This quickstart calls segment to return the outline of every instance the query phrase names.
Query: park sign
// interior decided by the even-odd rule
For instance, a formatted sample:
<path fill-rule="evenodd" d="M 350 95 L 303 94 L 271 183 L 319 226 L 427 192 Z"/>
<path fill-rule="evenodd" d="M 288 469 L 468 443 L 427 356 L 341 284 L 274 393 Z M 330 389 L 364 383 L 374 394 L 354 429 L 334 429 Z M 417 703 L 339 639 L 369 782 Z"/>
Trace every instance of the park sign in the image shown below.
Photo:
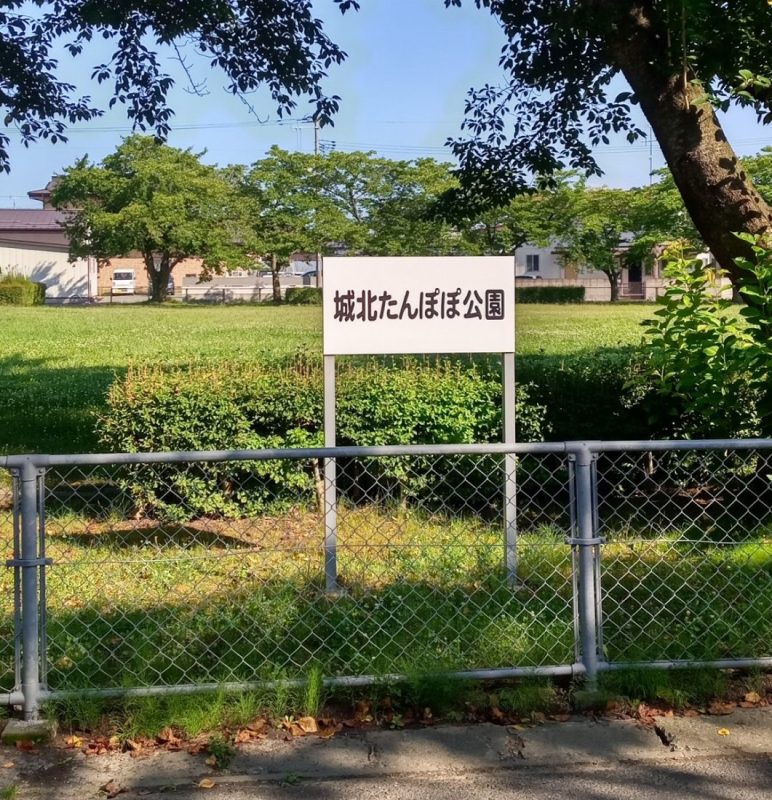
<path fill-rule="evenodd" d="M 515 344 L 514 274 L 516 265 L 512 257 L 335 257 L 324 259 L 323 315 L 324 319 L 324 355 L 373 354 L 513 353 Z"/>

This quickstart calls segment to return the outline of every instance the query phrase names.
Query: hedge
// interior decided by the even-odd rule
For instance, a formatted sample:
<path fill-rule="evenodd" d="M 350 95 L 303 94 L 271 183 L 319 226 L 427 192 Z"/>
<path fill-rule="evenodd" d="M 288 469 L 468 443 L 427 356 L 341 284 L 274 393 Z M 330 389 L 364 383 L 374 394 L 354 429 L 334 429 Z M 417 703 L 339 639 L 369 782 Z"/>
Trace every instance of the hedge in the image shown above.
<path fill-rule="evenodd" d="M 285 298 L 285 302 L 290 305 L 322 305 L 322 289 L 318 287 L 290 287 L 286 289 Z"/>
<path fill-rule="evenodd" d="M 298 362 L 287 366 L 223 365 L 186 369 L 133 369 L 110 388 L 107 411 L 97 423 L 101 442 L 109 450 L 120 452 L 250 449 L 323 445 L 323 376 L 321 365 Z M 365 445 L 492 442 L 501 440 L 501 372 L 486 365 L 408 361 L 389 363 L 366 361 L 339 368 L 337 418 L 338 445 Z M 317 462 L 288 460 L 196 465 L 157 465 L 152 468 L 127 468 L 122 483 L 141 513 L 177 520 L 205 515 L 237 517 L 315 501 L 321 467 Z M 418 498 L 425 507 L 457 508 L 480 513 L 501 509 L 501 457 L 479 458 L 405 458 L 339 460 L 339 489 L 343 496 L 404 502 Z M 544 408 L 530 401 L 528 387 L 519 387 L 517 403 L 519 440 L 543 439 Z"/>
<path fill-rule="evenodd" d="M 526 287 L 516 287 L 515 292 L 516 303 L 525 304 L 559 304 L 584 302 L 585 294 L 585 287 L 579 286 L 530 286 Z"/>
<path fill-rule="evenodd" d="M 32 281 L 25 277 L 12 275 L 0 277 L 0 305 L 16 305 L 25 306 L 42 305 L 45 301 L 46 288 L 45 284 Z"/>

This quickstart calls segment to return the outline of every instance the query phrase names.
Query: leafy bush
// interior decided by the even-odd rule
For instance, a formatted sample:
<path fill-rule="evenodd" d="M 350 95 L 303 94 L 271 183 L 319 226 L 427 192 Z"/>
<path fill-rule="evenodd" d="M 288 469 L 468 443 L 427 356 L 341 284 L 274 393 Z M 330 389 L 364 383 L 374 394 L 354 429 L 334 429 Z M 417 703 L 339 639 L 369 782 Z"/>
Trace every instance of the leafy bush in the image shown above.
<path fill-rule="evenodd" d="M 659 434 L 703 438 L 728 438 L 758 436 L 761 431 L 760 403 L 768 389 L 770 372 L 770 352 L 768 339 L 762 330 L 766 324 L 764 308 L 771 309 L 772 271 L 769 253 L 757 247 L 758 264 L 743 264 L 752 274 L 746 282 L 748 295 L 766 302 L 743 308 L 739 315 L 731 300 L 721 297 L 722 271 L 708 271 L 700 260 L 687 257 L 683 252 L 673 251 L 668 256 L 664 274 L 671 281 L 652 320 L 645 322 L 644 353 L 636 364 L 629 384 L 634 399 L 640 401 L 649 414 L 649 420 Z"/>
<path fill-rule="evenodd" d="M 519 381 L 529 386 L 529 394 L 533 402 L 545 407 L 545 423 L 552 439 L 558 441 L 572 440 L 625 439 L 649 438 L 652 432 L 645 414 L 638 408 L 625 407 L 627 381 L 635 351 L 631 348 L 600 348 L 594 351 L 566 356 L 528 354 L 517 359 L 517 375 Z"/>
<path fill-rule="evenodd" d="M 290 305 L 322 305 L 322 289 L 317 287 L 303 286 L 305 287 L 290 287 L 286 290 L 285 297 L 285 302 Z"/>
<path fill-rule="evenodd" d="M 323 375 L 320 365 L 299 361 L 283 368 L 252 365 L 230 365 L 184 370 L 134 369 L 110 388 L 107 411 L 98 422 L 101 442 L 112 451 L 147 452 L 166 450 L 204 450 L 318 446 L 323 443 Z M 340 367 L 338 384 L 337 435 L 339 445 L 364 445 L 485 442 L 501 440 L 501 373 L 484 365 L 460 365 L 445 361 L 430 363 L 409 360 L 390 363 L 367 361 Z M 204 515 L 235 517 L 314 500 L 320 465 L 309 461 L 282 461 L 169 465 L 127 470 L 123 482 L 142 511 L 175 519 Z M 461 460 L 393 458 L 340 462 L 340 491 L 366 492 L 375 499 L 425 497 L 468 505 L 486 494 L 479 486 L 469 486 Z M 521 440 L 542 439 L 544 408 L 530 402 L 527 387 L 520 387 L 517 400 L 518 434 Z M 476 459 L 475 470 L 494 481 L 500 479 L 500 460 L 489 467 Z"/>
<path fill-rule="evenodd" d="M 14 305 L 25 306 L 42 305 L 45 301 L 46 288 L 45 284 L 32 281 L 26 277 L 13 275 L 0 276 L 0 305 Z"/>
<path fill-rule="evenodd" d="M 551 304 L 580 303 L 585 301 L 585 287 L 579 286 L 529 286 L 527 287 L 517 287 L 515 291 L 515 302 L 521 304 Z"/>

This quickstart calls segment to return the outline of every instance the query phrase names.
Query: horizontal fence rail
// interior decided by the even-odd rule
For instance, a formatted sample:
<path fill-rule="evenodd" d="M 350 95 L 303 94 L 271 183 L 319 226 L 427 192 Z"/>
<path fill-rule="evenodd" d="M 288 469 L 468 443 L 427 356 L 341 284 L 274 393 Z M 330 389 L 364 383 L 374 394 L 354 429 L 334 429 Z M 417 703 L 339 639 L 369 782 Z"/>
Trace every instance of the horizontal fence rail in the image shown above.
<path fill-rule="evenodd" d="M 300 685 L 314 669 L 331 685 L 361 685 L 429 672 L 470 679 L 534 676 L 581 676 L 591 682 L 608 669 L 710 665 L 723 668 L 772 666 L 772 440 L 705 441 L 588 442 L 313 448 L 241 451 L 9 456 L 0 459 L 0 536 L 6 556 L 0 643 L 0 703 L 23 706 L 26 718 L 35 718 L 41 701 L 77 694 L 104 697 Z M 325 515 L 331 501 L 336 505 L 336 537 L 326 537 Z M 335 486 L 326 485 L 325 462 L 335 459 Z M 512 540 L 511 490 L 515 483 L 516 535 Z"/>

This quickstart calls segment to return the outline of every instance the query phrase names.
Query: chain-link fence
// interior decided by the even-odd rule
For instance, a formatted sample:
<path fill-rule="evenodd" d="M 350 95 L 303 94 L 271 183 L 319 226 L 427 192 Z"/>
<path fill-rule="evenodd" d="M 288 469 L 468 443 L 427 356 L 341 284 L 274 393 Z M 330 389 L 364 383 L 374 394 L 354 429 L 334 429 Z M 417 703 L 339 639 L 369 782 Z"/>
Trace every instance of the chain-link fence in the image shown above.
<path fill-rule="evenodd" d="M 161 692 L 204 686 L 248 686 L 270 681 L 303 681 L 314 669 L 332 680 L 353 682 L 438 671 L 474 675 L 587 674 L 633 662 L 772 663 L 772 442 L 646 443 L 429 446 L 184 454 L 8 457 L 0 489 L 0 536 L 6 553 L 0 686 L 6 703 L 19 704 L 33 717 L 41 699 L 69 693 Z M 335 492 L 325 485 L 325 461 L 335 458 Z"/>

